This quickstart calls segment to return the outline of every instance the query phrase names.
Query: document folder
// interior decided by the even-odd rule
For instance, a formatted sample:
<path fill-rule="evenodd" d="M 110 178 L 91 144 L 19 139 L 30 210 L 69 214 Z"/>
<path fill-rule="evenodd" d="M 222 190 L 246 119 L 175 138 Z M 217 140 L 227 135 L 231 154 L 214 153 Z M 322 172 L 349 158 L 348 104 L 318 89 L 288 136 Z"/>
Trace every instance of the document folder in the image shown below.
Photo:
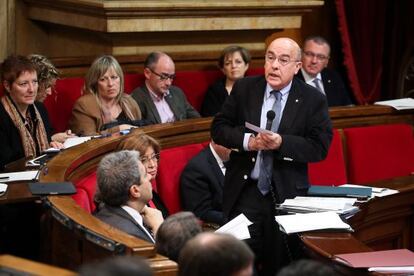
<path fill-rule="evenodd" d="M 324 186 L 320 186 L 312 185 L 308 190 L 308 195 L 313 196 L 318 196 L 341 197 L 350 197 L 363 198 L 367 198 L 371 197 L 372 193 L 372 188 L 368 187 L 361 188 L 359 187 L 340 187 Z"/>
<path fill-rule="evenodd" d="M 28 183 L 30 191 L 31 191 L 33 195 L 61 195 L 74 194 L 76 193 L 76 189 L 73 184 L 72 182 L 45 182 L 43 183 L 37 182 L 35 183 Z"/>

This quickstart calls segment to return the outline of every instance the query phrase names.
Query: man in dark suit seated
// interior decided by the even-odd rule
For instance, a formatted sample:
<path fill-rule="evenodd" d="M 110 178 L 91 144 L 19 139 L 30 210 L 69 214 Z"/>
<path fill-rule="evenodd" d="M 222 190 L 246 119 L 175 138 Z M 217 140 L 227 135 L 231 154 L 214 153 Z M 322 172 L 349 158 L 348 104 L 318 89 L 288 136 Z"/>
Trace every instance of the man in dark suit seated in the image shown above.
<path fill-rule="evenodd" d="M 310 85 L 314 86 L 322 93 L 326 95 L 329 106 L 344 106 L 352 104 L 348 91 L 346 90 L 343 82 L 339 74 L 335 71 L 327 68 L 330 56 L 330 45 L 325 39 L 319 36 L 314 36 L 306 38 L 303 46 L 302 63 L 302 67 L 296 76 Z"/>
<path fill-rule="evenodd" d="M 155 124 L 178 121 L 191 118 L 197 118 L 201 116 L 189 103 L 183 91 L 179 88 L 171 85 L 175 77 L 175 65 L 172 59 L 166 54 L 162 52 L 153 52 L 148 55 L 144 63 L 144 68 L 145 84 L 132 92 L 132 96 L 137 102 L 142 113 L 142 118 L 150 121 Z"/>
<path fill-rule="evenodd" d="M 188 162 L 181 175 L 181 198 L 184 209 L 190 211 L 194 212 L 196 216 L 205 222 L 221 225 L 224 223 L 222 208 L 223 185 L 225 172 L 224 162 L 229 159 L 230 150 L 211 141 L 209 145 L 197 155 Z"/>
<path fill-rule="evenodd" d="M 139 152 L 125 150 L 109 154 L 100 161 L 97 172 L 97 198 L 104 204 L 95 215 L 99 219 L 129 234 L 152 243 L 154 243 L 154 237 L 160 225 L 163 221 L 162 213 L 158 210 L 147 206 L 147 204 L 152 198 L 152 186 L 150 182 L 151 177 L 146 171 L 144 166 L 139 159 Z"/>

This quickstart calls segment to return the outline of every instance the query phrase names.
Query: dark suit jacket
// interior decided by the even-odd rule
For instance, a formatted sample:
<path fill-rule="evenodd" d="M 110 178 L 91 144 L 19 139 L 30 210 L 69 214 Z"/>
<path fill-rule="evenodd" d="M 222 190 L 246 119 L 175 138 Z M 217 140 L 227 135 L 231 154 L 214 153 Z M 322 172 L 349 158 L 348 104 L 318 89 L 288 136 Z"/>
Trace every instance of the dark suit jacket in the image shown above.
<path fill-rule="evenodd" d="M 223 224 L 222 201 L 224 176 L 209 146 L 208 146 L 188 162 L 181 175 L 181 183 L 180 187 L 181 193 L 181 199 L 184 209 L 194 212 L 196 216 L 205 222 L 215 223 L 221 225 Z"/>
<path fill-rule="evenodd" d="M 308 188 L 307 163 L 319 161 L 326 157 L 332 137 L 332 128 L 327 106 L 326 97 L 315 88 L 299 80 L 294 78 L 281 120 L 278 132 L 282 137 L 282 146 L 273 152 L 274 163 L 272 181 L 280 203 L 287 198 L 292 198 L 297 195 L 305 194 Z M 229 148 L 238 150 L 232 152 L 226 172 L 223 196 L 223 212 L 227 217 L 236 203 L 240 193 L 248 182 L 249 177 L 256 161 L 257 151 L 244 151 L 243 146 L 244 133 L 252 132 L 244 128 L 245 122 L 249 122 L 260 127 L 261 110 L 266 86 L 266 81 L 263 75 L 241 79 L 236 82 L 230 95 L 223 107 L 221 112 L 217 114 L 212 124 L 212 139 L 217 143 Z"/>
<path fill-rule="evenodd" d="M 153 243 L 153 242 L 146 232 L 143 230 L 143 226 L 139 225 L 125 210 L 120 207 L 113 207 L 105 205 L 94 215 L 98 218 L 104 222 L 117 228 L 131 235 L 135 236 L 148 242 Z"/>
<path fill-rule="evenodd" d="M 200 112 L 203 117 L 215 116 L 221 109 L 224 102 L 227 98 L 229 95 L 225 87 L 225 78 L 222 78 L 210 86 L 209 87 L 205 95 Z"/>
<path fill-rule="evenodd" d="M 195 118 L 199 118 L 200 114 L 190 105 L 183 91 L 179 88 L 175 86 L 171 86 L 169 90 L 170 94 L 166 96 L 166 100 L 170 107 L 175 117 L 176 121 L 180 121 L 186 119 Z M 148 90 L 145 84 L 132 92 L 132 96 L 138 104 L 141 110 L 143 119 L 150 121 L 154 124 L 158 124 L 162 122 L 159 114 Z"/>
<path fill-rule="evenodd" d="M 342 106 L 351 105 L 352 103 L 348 92 L 345 88 L 345 86 L 341 78 L 338 73 L 334 71 L 327 68 L 324 68 L 321 72 L 322 80 L 328 103 L 328 106 L 332 107 L 333 106 Z M 300 69 L 296 76 L 304 82 L 304 78 L 301 70 Z"/>

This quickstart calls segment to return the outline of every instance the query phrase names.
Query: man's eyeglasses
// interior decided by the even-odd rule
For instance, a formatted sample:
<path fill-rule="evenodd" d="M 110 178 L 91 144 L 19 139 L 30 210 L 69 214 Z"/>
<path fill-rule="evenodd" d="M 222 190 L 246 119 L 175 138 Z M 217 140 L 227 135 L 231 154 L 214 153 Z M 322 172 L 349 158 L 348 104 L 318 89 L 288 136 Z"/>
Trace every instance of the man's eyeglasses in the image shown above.
<path fill-rule="evenodd" d="M 266 62 L 268 62 L 272 64 L 277 60 L 280 65 L 285 66 L 290 63 L 293 62 L 299 62 L 299 60 L 290 60 L 292 59 L 288 56 L 283 55 L 279 56 L 278 57 L 272 54 L 267 54 L 265 57 Z"/>
<path fill-rule="evenodd" d="M 154 154 L 151 156 L 150 157 L 146 156 L 140 157 L 139 159 L 144 165 L 150 162 L 151 161 L 158 163 L 156 162 L 158 162 L 160 158 L 160 154 L 158 153 L 159 154 Z"/>
<path fill-rule="evenodd" d="M 170 79 L 172 82 L 176 77 L 176 75 L 174 74 L 160 73 L 162 74 L 157 73 L 150 68 L 148 68 L 152 73 L 159 77 L 160 80 L 163 81 Z"/>
<path fill-rule="evenodd" d="M 313 59 L 315 56 L 318 61 L 323 61 L 329 58 L 329 56 L 326 56 L 322 54 L 317 54 L 310 51 L 305 51 L 303 52 L 306 57 L 311 58 Z"/>

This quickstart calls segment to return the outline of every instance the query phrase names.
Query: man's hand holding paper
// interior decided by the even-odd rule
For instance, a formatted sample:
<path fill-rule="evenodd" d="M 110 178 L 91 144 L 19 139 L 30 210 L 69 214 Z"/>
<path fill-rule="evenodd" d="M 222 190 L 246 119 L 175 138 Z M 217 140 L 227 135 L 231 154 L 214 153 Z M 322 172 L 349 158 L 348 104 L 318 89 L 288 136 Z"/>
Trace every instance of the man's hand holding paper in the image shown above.
<path fill-rule="evenodd" d="M 270 150 L 279 149 L 281 145 L 282 141 L 282 137 L 277 133 L 275 133 L 269 130 L 263 129 L 256 126 L 247 122 L 245 124 L 246 128 L 250 129 L 258 133 L 258 135 L 256 136 L 250 136 L 248 146 L 249 150 Z"/>

